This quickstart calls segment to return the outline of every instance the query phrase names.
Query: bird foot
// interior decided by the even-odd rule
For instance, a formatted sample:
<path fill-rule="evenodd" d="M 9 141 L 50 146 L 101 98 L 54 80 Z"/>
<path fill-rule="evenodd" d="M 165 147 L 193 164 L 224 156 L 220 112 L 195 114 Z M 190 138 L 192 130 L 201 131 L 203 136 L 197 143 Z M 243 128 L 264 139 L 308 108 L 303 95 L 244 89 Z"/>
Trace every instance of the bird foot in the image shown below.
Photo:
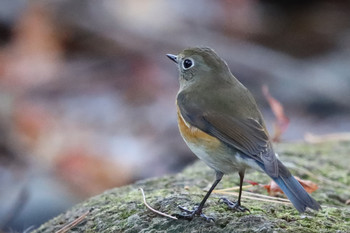
<path fill-rule="evenodd" d="M 248 211 L 250 214 L 250 210 L 247 208 L 243 206 L 242 207 L 238 201 L 237 202 L 233 202 L 229 200 L 226 198 L 221 198 L 220 197 L 219 202 L 221 202 L 227 205 L 229 209 L 231 209 L 238 212 L 244 212 Z"/>
<path fill-rule="evenodd" d="M 173 216 L 177 217 L 179 219 L 184 219 L 190 221 L 196 216 L 199 216 L 209 222 L 212 221 L 214 222 L 215 221 L 214 218 L 210 217 L 208 217 L 202 213 L 201 208 L 200 210 L 197 206 L 193 208 L 195 209 L 193 210 L 189 210 L 184 207 L 180 206 L 177 207 L 184 213 L 180 214 L 174 214 Z"/>

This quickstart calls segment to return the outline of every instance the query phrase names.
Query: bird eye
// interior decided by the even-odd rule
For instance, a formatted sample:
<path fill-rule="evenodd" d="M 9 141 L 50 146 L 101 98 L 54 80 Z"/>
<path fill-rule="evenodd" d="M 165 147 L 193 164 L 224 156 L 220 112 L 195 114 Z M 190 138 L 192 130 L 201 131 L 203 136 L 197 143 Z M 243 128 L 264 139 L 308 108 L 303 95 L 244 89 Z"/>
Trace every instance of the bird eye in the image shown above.
<path fill-rule="evenodd" d="M 186 70 L 192 67 L 193 67 L 194 63 L 191 59 L 185 59 L 182 64 L 184 70 Z"/>

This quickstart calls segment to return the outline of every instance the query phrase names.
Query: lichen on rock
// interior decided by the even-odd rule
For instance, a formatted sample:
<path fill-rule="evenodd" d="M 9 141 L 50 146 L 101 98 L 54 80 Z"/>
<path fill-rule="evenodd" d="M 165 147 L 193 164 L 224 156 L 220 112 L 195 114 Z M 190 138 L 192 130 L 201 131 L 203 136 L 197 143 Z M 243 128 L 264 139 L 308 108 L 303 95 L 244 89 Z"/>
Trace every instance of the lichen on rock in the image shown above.
<path fill-rule="evenodd" d="M 179 213 L 178 204 L 190 208 L 199 203 L 214 179 L 214 172 L 200 161 L 188 167 L 180 174 L 158 178 L 143 180 L 131 185 L 110 190 L 77 205 L 68 211 L 47 222 L 34 231 L 36 233 L 55 232 L 78 217 L 90 210 L 85 219 L 79 224 L 71 229 L 70 232 L 184 232 L 350 232 L 350 206 L 344 203 L 350 199 L 350 142 L 327 142 L 319 144 L 293 143 L 275 145 L 281 159 L 294 175 L 310 180 L 318 184 L 319 189 L 311 195 L 322 204 L 322 210 L 318 212 L 309 210 L 303 214 L 299 214 L 292 206 L 256 200 L 242 199 L 242 204 L 250 209 L 250 213 L 240 213 L 231 211 L 217 201 L 222 195 L 212 194 L 208 200 L 204 209 L 205 214 L 215 218 L 216 222 L 207 222 L 200 218 L 196 218 L 190 222 L 185 220 L 174 220 L 160 216 L 150 211 L 143 203 L 141 193 L 137 188 L 141 187 L 145 190 L 147 201 L 154 209 L 170 214 Z M 256 171 L 251 170 L 246 173 L 246 179 L 252 180 L 262 184 L 270 182 L 268 176 Z M 238 175 L 232 174 L 224 177 L 218 188 L 228 188 L 239 185 Z M 267 194 L 263 188 L 256 186 L 251 191 L 263 194 Z M 226 196 L 231 199 L 235 199 L 235 196 Z"/>

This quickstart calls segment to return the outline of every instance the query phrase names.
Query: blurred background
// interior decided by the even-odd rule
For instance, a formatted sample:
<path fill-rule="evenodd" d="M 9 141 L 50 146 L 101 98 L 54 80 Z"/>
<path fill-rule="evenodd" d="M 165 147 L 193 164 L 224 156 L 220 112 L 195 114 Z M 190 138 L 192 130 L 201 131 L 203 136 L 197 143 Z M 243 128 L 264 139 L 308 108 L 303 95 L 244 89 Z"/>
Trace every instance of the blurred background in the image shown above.
<path fill-rule="evenodd" d="M 140 179 L 178 172 L 196 159 L 179 136 L 176 120 L 175 97 L 178 89 L 177 68 L 164 54 L 169 53 L 175 54 L 190 46 L 210 46 L 227 61 L 234 75 L 251 90 L 263 112 L 268 127 L 273 133 L 275 117 L 262 91 L 262 86 L 266 85 L 273 97 L 280 101 L 290 122 L 282 137 L 284 141 L 304 140 L 331 133 L 345 133 L 350 131 L 350 1 L 274 1 L 248 0 L 220 1 L 104 0 L 96 1 L 74 0 L 31 1 L 19 0 L 2 0 L 0 4 L 0 228 L 5 232 L 22 231 L 34 227 L 66 210 L 76 203 L 110 188 L 125 185 Z"/>

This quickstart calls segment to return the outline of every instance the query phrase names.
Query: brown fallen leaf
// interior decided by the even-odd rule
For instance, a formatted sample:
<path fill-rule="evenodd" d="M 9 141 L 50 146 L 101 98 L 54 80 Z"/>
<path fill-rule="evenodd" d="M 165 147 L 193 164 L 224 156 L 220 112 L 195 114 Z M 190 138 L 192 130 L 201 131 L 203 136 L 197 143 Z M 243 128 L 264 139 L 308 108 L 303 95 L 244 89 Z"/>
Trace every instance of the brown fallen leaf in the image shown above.
<path fill-rule="evenodd" d="M 1 75 L 0 80 L 1 84 L 9 88 L 13 88 L 17 91 L 24 91 L 28 89 L 34 88 L 50 81 L 61 78 L 57 74 L 60 70 L 62 64 L 63 52 L 63 39 L 57 26 L 50 8 L 43 4 L 36 1 L 30 1 L 13 27 L 13 37 L 10 43 L 2 51 L 0 59 L 1 63 L 0 68 Z"/>
<path fill-rule="evenodd" d="M 306 191 L 306 192 L 311 193 L 317 190 L 318 189 L 318 185 L 315 183 L 309 180 L 303 180 L 300 178 L 295 176 L 296 180 L 303 186 Z M 280 188 L 275 181 L 271 180 L 269 184 L 267 185 L 263 185 L 263 186 L 271 196 L 275 196 L 278 194 L 283 194 L 283 192 Z"/>
<path fill-rule="evenodd" d="M 41 138 L 53 129 L 55 125 L 55 121 L 57 117 L 52 114 L 46 109 L 38 104 L 32 103 L 29 101 L 25 101 L 18 99 L 15 103 L 13 112 L 13 116 L 14 124 L 16 128 L 20 134 L 26 145 L 32 148 L 36 146 L 40 143 L 40 138 Z"/>
<path fill-rule="evenodd" d="M 270 106 L 272 111 L 274 114 L 276 118 L 276 120 L 274 124 L 274 134 L 272 138 L 273 142 L 277 142 L 281 141 L 281 137 L 288 127 L 290 119 L 285 115 L 283 105 L 278 101 L 274 98 L 273 98 L 269 92 L 268 86 L 264 85 L 263 84 L 262 91 Z"/>
<path fill-rule="evenodd" d="M 249 183 L 254 186 L 259 185 L 266 189 L 270 196 L 275 196 L 279 194 L 283 194 L 283 192 L 280 188 L 275 181 L 271 180 L 269 184 L 265 185 L 262 185 L 256 182 L 248 180 L 245 180 L 245 182 Z M 304 188 L 308 193 L 311 193 L 317 190 L 318 189 L 318 185 L 315 183 L 311 181 L 307 180 L 303 180 L 300 178 L 296 176 L 295 177 L 295 178 Z"/>
<path fill-rule="evenodd" d="M 133 179 L 131 172 L 132 168 L 129 166 L 121 162 L 115 161 L 94 153 L 92 148 L 85 145 L 84 147 L 74 148 L 66 148 L 66 151 L 62 151 L 60 155 L 57 156 L 55 164 L 55 170 L 57 175 L 69 184 L 73 191 L 77 192 L 82 196 L 88 196 L 95 195 L 107 189 L 124 185 L 131 183 Z"/>

